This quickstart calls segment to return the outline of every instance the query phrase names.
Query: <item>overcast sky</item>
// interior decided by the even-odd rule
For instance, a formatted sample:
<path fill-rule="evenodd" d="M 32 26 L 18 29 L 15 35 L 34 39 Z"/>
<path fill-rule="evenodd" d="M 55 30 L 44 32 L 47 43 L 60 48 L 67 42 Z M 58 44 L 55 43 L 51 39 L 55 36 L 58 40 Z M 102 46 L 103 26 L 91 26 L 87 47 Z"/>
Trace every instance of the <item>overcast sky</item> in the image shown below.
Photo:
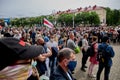
<path fill-rule="evenodd" d="M 109 7 L 113 9 L 120 9 L 120 0 L 0 0 L 0 18 L 3 17 L 1 18 L 14 17 L 23 17 L 32 16 L 47 15 L 53 13 L 51 12 L 55 12 L 61 10 L 61 11 L 69 9 L 75 9 L 81 7 L 85 8 L 83 7 L 85 7 L 97 5 L 98 6 Z"/>

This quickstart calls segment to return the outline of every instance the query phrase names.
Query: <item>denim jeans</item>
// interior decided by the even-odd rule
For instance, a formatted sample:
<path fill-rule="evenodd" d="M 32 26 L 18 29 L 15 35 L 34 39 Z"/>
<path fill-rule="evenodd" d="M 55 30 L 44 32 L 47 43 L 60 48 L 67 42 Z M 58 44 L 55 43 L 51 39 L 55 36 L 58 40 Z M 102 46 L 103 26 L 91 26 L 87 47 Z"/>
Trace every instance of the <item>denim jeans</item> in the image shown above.
<path fill-rule="evenodd" d="M 111 66 L 109 66 L 104 63 L 100 62 L 99 64 L 98 73 L 97 71 L 97 76 L 96 80 L 100 80 L 100 77 L 101 73 L 105 67 L 104 76 L 104 80 L 109 80 L 109 75 Z"/>

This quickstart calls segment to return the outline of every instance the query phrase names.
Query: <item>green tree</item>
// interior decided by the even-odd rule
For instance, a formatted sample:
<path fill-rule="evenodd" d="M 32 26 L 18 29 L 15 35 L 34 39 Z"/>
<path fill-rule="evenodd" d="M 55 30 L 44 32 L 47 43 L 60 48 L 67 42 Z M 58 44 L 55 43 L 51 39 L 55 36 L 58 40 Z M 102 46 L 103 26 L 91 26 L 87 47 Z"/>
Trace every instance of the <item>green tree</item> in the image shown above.
<path fill-rule="evenodd" d="M 84 12 L 81 14 L 83 25 L 84 23 L 84 26 L 88 24 L 89 24 L 89 20 L 90 14 L 89 12 Z"/>
<path fill-rule="evenodd" d="M 81 14 L 83 13 L 78 13 L 75 17 L 75 21 L 77 25 L 78 25 L 82 23 L 82 15 Z"/>
<path fill-rule="evenodd" d="M 91 12 L 89 16 L 89 24 L 91 24 L 91 26 L 96 26 L 100 24 L 100 20 L 98 14 L 95 12 Z"/>
<path fill-rule="evenodd" d="M 47 19 L 51 22 L 54 22 L 54 17 L 50 15 L 50 17 L 49 15 Z"/>
<path fill-rule="evenodd" d="M 94 25 L 99 25 L 100 24 L 100 20 L 98 14 L 95 12 L 84 12 L 77 14 L 75 18 L 76 23 L 79 25 L 80 24 L 84 24 L 84 26 L 87 25 L 96 26 Z"/>
<path fill-rule="evenodd" d="M 120 8 L 119 10 L 119 14 L 118 19 L 119 17 L 118 25 L 120 25 Z"/>
<path fill-rule="evenodd" d="M 112 26 L 114 21 L 113 18 L 113 11 L 109 8 L 107 6 L 106 11 L 107 11 L 106 16 L 106 21 L 107 25 L 111 26 L 111 24 Z"/>
<path fill-rule="evenodd" d="M 37 18 L 36 16 L 35 23 L 39 25 L 39 26 L 43 24 L 43 17 L 42 16 L 38 16 Z"/>
<path fill-rule="evenodd" d="M 72 24 L 73 20 L 73 14 L 63 14 L 59 15 L 59 17 L 57 18 L 57 22 L 61 24 L 63 27 L 63 25 L 66 26 L 72 26 L 73 22 Z"/>
<path fill-rule="evenodd" d="M 113 12 L 113 23 L 114 25 L 118 25 L 120 17 L 119 18 L 120 14 L 119 10 L 114 9 Z"/>
<path fill-rule="evenodd" d="M 12 20 L 11 21 L 12 26 L 20 26 L 20 19 L 18 18 L 16 18 Z"/>
<path fill-rule="evenodd" d="M 57 19 L 57 22 L 61 24 L 62 26 L 66 23 L 64 21 L 65 15 L 65 14 L 60 14 Z"/>
<path fill-rule="evenodd" d="M 66 14 L 65 20 L 66 24 L 66 26 L 72 26 L 73 24 L 73 16 L 75 15 L 71 14 Z"/>

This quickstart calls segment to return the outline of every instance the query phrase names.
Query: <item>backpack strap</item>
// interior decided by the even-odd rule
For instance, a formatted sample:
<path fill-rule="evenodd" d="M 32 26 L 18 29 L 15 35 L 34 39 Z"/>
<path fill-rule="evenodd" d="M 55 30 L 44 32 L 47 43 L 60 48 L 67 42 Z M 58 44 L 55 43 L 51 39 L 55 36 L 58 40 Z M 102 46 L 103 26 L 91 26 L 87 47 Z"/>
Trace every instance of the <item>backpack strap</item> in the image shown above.
<path fill-rule="evenodd" d="M 97 60 L 103 63 L 107 62 L 106 61 L 106 50 L 108 46 L 107 44 L 106 46 L 102 46 L 102 49 L 98 52 L 97 56 Z"/>

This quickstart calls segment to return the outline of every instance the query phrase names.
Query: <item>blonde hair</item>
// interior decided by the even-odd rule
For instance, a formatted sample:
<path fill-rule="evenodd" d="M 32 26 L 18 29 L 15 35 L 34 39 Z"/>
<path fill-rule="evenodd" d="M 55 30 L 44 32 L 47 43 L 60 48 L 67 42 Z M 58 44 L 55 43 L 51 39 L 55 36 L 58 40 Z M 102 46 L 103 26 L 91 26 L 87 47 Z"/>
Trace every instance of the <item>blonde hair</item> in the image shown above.
<path fill-rule="evenodd" d="M 83 38 L 88 37 L 88 34 L 86 32 L 83 37 Z"/>

